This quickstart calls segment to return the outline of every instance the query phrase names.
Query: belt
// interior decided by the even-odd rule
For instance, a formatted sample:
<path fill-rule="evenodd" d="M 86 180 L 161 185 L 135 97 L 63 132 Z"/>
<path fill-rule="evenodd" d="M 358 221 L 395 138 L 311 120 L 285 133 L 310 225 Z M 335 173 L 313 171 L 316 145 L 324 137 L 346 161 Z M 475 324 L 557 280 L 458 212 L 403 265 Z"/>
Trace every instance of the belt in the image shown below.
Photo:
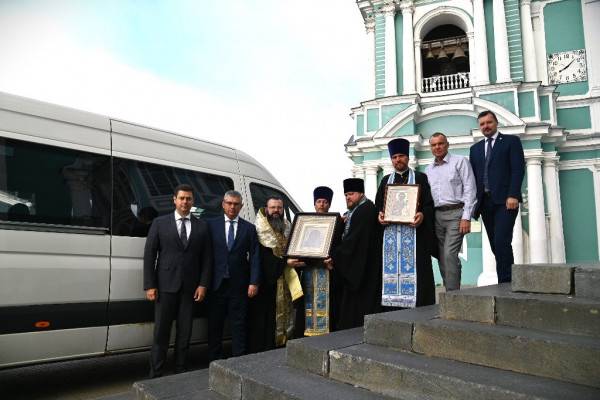
<path fill-rule="evenodd" d="M 464 203 L 456 203 L 458 204 L 453 204 L 436 207 L 435 208 L 436 211 L 447 211 L 452 210 L 459 209 L 464 207 Z"/>

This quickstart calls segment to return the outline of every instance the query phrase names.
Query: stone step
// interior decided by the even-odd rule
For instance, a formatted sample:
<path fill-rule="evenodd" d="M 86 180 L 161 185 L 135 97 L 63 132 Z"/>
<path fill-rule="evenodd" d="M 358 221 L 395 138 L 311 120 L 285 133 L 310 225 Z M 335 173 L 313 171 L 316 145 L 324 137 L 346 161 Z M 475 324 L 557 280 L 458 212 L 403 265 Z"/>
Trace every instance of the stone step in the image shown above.
<path fill-rule="evenodd" d="M 436 319 L 415 323 L 412 346 L 414 352 L 433 357 L 438 357 L 560 380 L 588 386 L 600 387 L 600 343 L 597 338 L 544 332 L 544 331 L 470 322 Z"/>
<path fill-rule="evenodd" d="M 114 394 L 101 397 L 96 397 L 92 400 L 135 400 L 136 398 L 135 394 L 131 391 L 127 391 L 122 393 Z"/>
<path fill-rule="evenodd" d="M 544 293 L 553 294 L 574 294 L 578 297 L 583 297 L 600 299 L 600 264 L 528 264 L 520 265 L 516 264 L 512 266 L 512 289 L 516 292 Z"/>
<path fill-rule="evenodd" d="M 306 371 L 323 376 L 327 376 L 329 369 L 329 351 L 363 343 L 363 328 L 361 327 L 331 333 L 327 335 L 309 337 L 288 341 L 286 347 L 286 362 L 288 366 Z"/>
<path fill-rule="evenodd" d="M 512 290 L 516 292 L 521 292 L 559 294 L 569 294 L 573 293 L 573 274 L 575 265 L 569 264 L 514 264 L 512 267 Z"/>
<path fill-rule="evenodd" d="M 309 400 L 318 399 L 323 400 L 336 399 L 353 400 L 390 399 L 388 397 L 346 384 L 330 380 L 326 378 L 287 366 L 286 362 L 285 348 L 272 351 L 212 362 L 210 366 L 209 387 L 228 399 L 235 400 L 242 399 L 246 400 L 259 399 L 292 399 L 297 400 L 304 399 Z"/>
<path fill-rule="evenodd" d="M 209 369 L 204 369 L 136 382 L 133 385 L 134 396 L 129 399 L 144 400 L 225 400 L 224 397 L 215 392 L 208 389 L 208 383 Z"/>
<path fill-rule="evenodd" d="M 512 292 L 510 283 L 498 285 L 482 287 L 444 293 L 440 293 L 440 316 L 445 319 L 480 322 L 526 328 L 530 328 L 559 333 L 595 336 L 600 337 L 600 300 L 574 297 L 570 295 L 520 293 Z"/>
<path fill-rule="evenodd" d="M 600 299 L 600 265 L 583 265 L 576 268 L 574 273 L 575 291 L 575 295 L 579 297 L 591 298 L 596 299 Z"/>
<path fill-rule="evenodd" d="M 563 382 L 550 379 L 480 366 L 439 358 L 434 358 L 407 352 L 366 344 L 363 344 L 330 351 L 330 378 L 361 387 L 365 389 L 395 398 L 434 399 L 484 399 L 493 400 L 536 399 L 558 400 L 569 399 L 600 399 L 600 389 Z"/>
<path fill-rule="evenodd" d="M 370 344 L 411 351 L 412 349 L 412 339 L 415 323 L 438 318 L 439 314 L 439 305 L 430 306 L 370 315 L 365 316 L 364 335 L 364 342 Z"/>

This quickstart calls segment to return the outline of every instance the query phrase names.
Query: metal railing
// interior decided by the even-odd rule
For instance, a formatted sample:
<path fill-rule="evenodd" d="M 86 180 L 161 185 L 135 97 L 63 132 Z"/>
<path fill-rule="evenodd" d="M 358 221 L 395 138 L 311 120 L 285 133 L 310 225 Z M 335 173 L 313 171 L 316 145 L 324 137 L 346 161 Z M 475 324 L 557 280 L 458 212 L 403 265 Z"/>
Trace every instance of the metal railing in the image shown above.
<path fill-rule="evenodd" d="M 470 76 L 469 72 L 455 73 L 457 74 L 435 76 L 422 79 L 422 92 L 426 93 L 467 88 L 470 86 Z"/>

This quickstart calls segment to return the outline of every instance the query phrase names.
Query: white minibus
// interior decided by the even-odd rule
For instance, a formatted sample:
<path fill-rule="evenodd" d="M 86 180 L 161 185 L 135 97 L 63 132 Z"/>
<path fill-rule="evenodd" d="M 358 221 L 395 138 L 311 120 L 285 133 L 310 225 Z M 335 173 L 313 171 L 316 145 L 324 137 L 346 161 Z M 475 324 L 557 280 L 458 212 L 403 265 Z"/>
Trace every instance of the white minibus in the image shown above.
<path fill-rule="evenodd" d="M 274 177 L 253 158 L 233 148 L 85 112 L 7 94 L 0 92 L 0 368 L 50 361 L 93 356 L 148 348 L 152 341 L 153 304 L 145 300 L 142 285 L 142 259 L 145 237 L 153 218 L 173 211 L 172 190 L 179 183 L 188 183 L 195 188 L 195 215 L 204 218 L 220 215 L 222 197 L 225 191 L 234 189 L 242 193 L 245 205 L 241 216 L 251 221 L 268 196 L 279 195 L 284 199 L 287 219 L 292 219 L 298 207 Z M 206 342 L 205 305 L 197 306 L 193 342 Z"/>

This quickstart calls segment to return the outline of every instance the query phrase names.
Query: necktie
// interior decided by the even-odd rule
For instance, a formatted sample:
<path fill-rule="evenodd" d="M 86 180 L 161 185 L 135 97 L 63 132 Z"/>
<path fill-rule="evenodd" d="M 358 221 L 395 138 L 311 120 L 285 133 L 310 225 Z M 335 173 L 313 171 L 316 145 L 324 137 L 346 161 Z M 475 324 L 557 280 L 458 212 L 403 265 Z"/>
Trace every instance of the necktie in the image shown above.
<path fill-rule="evenodd" d="M 492 144 L 493 138 L 489 137 L 491 138 L 487 138 L 487 148 L 485 154 L 485 159 L 484 174 L 483 178 L 484 188 L 485 191 L 490 191 L 489 186 L 488 169 L 491 156 L 492 148 Z"/>
<path fill-rule="evenodd" d="M 187 233 L 186 223 L 185 223 L 188 218 L 180 218 L 181 222 L 180 237 L 182 243 L 185 249 L 185 247 L 187 247 L 188 240 Z"/>
<path fill-rule="evenodd" d="M 229 226 L 227 240 L 227 244 L 228 250 L 231 250 L 233 246 L 235 238 L 234 235 L 234 225 L 236 221 L 232 220 L 229 220 Z"/>

